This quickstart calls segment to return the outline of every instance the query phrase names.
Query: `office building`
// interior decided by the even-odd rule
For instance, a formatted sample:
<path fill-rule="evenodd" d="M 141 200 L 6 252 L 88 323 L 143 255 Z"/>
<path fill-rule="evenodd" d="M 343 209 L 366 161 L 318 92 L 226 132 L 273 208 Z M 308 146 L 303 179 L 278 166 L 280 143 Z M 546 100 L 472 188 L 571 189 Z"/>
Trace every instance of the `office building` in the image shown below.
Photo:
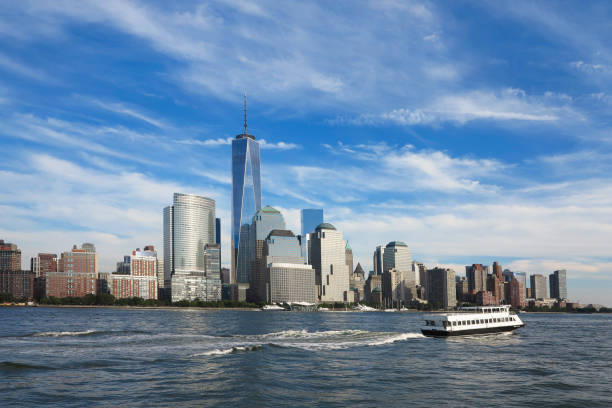
<path fill-rule="evenodd" d="M 365 273 L 360 263 L 358 263 L 350 278 L 349 286 L 351 291 L 353 292 L 353 302 L 362 302 L 366 301 L 365 296 L 365 288 L 366 282 Z"/>
<path fill-rule="evenodd" d="M 245 109 L 244 132 L 236 137 L 232 142 L 232 182 L 231 237 L 231 271 L 232 283 L 249 283 L 249 268 L 250 258 L 248 249 L 250 234 L 249 230 L 254 216 L 261 208 L 260 150 L 260 146 L 253 135 L 249 135 L 247 131 L 246 114 L 246 101 Z"/>
<path fill-rule="evenodd" d="M 7 244 L 4 240 L 0 240 L 0 271 L 21 271 L 21 251 L 16 244 L 8 243 Z"/>
<path fill-rule="evenodd" d="M 265 206 L 254 215 L 251 223 L 250 230 L 249 245 L 244 247 L 244 253 L 248 253 L 249 263 L 247 268 L 241 269 L 241 272 L 247 274 L 246 281 L 249 285 L 247 299 L 254 302 L 261 301 L 265 301 L 268 297 L 266 294 L 266 269 L 270 262 L 266 261 L 266 255 L 264 249 L 267 238 L 271 231 L 276 230 L 285 230 L 285 222 L 281 213 L 277 210 L 269 206 Z M 294 255 L 300 257 L 303 265 L 302 250 L 297 243 L 299 251 Z M 243 281 L 242 277 L 239 282 Z"/>
<path fill-rule="evenodd" d="M 209 198 L 188 194 L 175 193 L 173 197 L 173 205 L 165 208 L 163 213 L 164 225 L 164 271 L 166 292 L 169 288 L 171 301 L 176 302 L 182 300 L 193 300 L 197 298 L 207 301 L 220 299 L 221 287 L 219 272 L 212 271 L 209 276 L 206 272 L 205 246 L 216 244 L 216 232 L 215 201 Z"/>
<path fill-rule="evenodd" d="M 534 274 L 530 276 L 531 298 L 536 299 L 543 299 L 547 298 L 547 290 L 546 277 L 540 274 Z"/>
<path fill-rule="evenodd" d="M 281 229 L 273 229 L 265 240 L 264 246 L 265 280 L 266 301 L 274 303 L 291 302 L 303 302 L 314 303 L 316 299 L 315 270 L 310 265 L 304 264 L 300 239 L 294 235 L 292 231 Z"/>
<path fill-rule="evenodd" d="M 366 302 L 376 305 L 382 305 L 382 275 L 377 275 L 372 271 L 366 281 L 366 284 L 364 290 L 365 294 Z"/>
<path fill-rule="evenodd" d="M 566 270 L 558 270 L 549 275 L 550 293 L 550 297 L 561 300 L 562 299 L 567 299 Z"/>
<path fill-rule="evenodd" d="M 300 211 L 301 229 L 302 249 L 302 253 L 306 263 L 310 264 L 310 260 L 308 254 L 310 238 L 309 234 L 313 233 L 318 225 L 324 223 L 324 213 L 323 209 L 303 209 Z"/>
<path fill-rule="evenodd" d="M 502 273 L 503 281 L 509 283 L 511 282 L 514 277 L 514 273 L 510 270 L 509 269 L 505 269 Z"/>
<path fill-rule="evenodd" d="M 332 224 L 326 223 L 318 225 L 311 237 L 311 247 L 312 265 L 316 272 L 316 284 L 318 288 L 318 299 L 322 302 L 344 302 L 348 300 L 349 284 L 349 276 L 348 267 L 346 261 L 345 243 L 341 232 L 336 229 Z"/>
<path fill-rule="evenodd" d="M 410 250 L 406 244 L 400 241 L 392 241 L 386 245 L 383 256 L 383 297 L 387 303 L 391 300 L 394 302 L 399 301 L 406 302 L 411 300 L 416 297 L 415 273 L 413 270 Z M 384 274 L 390 270 L 394 269 L 394 272 L 386 275 Z M 399 286 L 395 286 L 396 282 Z"/>
<path fill-rule="evenodd" d="M 469 293 L 474 294 L 478 292 L 486 290 L 487 274 L 486 270 L 482 264 L 474 264 L 470 266 L 466 266 L 466 277 L 468 281 L 468 289 Z"/>
<path fill-rule="evenodd" d="M 428 290 L 427 299 L 430 304 L 446 309 L 456 307 L 456 295 L 455 272 L 451 269 L 437 268 L 428 270 L 428 282 L 427 286 Z"/>
<path fill-rule="evenodd" d="M 513 273 L 513 278 L 515 278 L 519 280 L 522 284 L 524 289 L 526 290 L 527 289 L 527 275 L 525 272 L 515 271 Z M 525 292 L 525 297 L 526 295 L 526 291 Z"/>
<path fill-rule="evenodd" d="M 75 244 L 70 251 L 63 252 L 58 262 L 58 272 L 48 272 L 46 275 L 46 295 L 61 298 L 70 296 L 73 297 L 82 297 L 89 294 L 97 294 L 98 264 L 97 253 L 93 244 L 83 243 L 79 249 Z"/>
<path fill-rule="evenodd" d="M 376 247 L 376 248 L 373 255 L 373 266 L 374 274 L 377 275 L 382 275 L 383 271 L 384 255 L 385 247 L 381 245 L 380 245 Z"/>
<path fill-rule="evenodd" d="M 205 269 L 206 273 L 212 277 L 217 276 L 221 279 L 221 248 L 220 244 L 204 244 L 204 253 Z"/>
<path fill-rule="evenodd" d="M 349 279 L 351 279 L 354 271 L 354 263 L 353 252 L 351 247 L 348 241 L 346 241 L 345 250 L 345 258 L 349 273 Z"/>

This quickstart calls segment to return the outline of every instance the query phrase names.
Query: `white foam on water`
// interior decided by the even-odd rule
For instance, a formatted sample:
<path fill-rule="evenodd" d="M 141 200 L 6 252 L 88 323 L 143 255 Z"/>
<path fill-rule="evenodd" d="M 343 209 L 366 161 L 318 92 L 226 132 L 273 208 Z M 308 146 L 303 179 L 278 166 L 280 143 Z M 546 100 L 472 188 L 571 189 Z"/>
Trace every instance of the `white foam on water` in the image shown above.
<path fill-rule="evenodd" d="M 52 332 L 44 332 L 36 333 L 31 336 L 35 337 L 52 337 L 73 336 L 80 336 L 87 335 L 91 334 L 95 332 L 94 330 L 88 330 L 84 331 L 78 331 L 70 332 L 72 331 Z"/>
<path fill-rule="evenodd" d="M 230 348 L 222 349 L 215 349 L 191 355 L 191 357 L 204 356 L 217 356 L 230 354 L 238 352 L 256 351 L 261 349 L 263 345 L 252 345 L 248 346 L 235 346 Z"/>

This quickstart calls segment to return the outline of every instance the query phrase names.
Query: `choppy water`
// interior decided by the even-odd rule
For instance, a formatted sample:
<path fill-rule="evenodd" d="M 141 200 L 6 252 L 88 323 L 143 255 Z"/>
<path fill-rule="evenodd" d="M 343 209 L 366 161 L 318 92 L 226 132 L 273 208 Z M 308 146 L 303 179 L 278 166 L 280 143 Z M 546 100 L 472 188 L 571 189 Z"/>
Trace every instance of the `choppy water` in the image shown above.
<path fill-rule="evenodd" d="M 531 314 L 521 316 L 528 326 L 514 333 L 446 339 L 425 338 L 419 334 L 422 313 L 303 313 L 240 311 L 0 308 L 0 406 L 7 406 L 233 406 L 435 406 L 546 406 L 612 407 L 612 315 Z"/>

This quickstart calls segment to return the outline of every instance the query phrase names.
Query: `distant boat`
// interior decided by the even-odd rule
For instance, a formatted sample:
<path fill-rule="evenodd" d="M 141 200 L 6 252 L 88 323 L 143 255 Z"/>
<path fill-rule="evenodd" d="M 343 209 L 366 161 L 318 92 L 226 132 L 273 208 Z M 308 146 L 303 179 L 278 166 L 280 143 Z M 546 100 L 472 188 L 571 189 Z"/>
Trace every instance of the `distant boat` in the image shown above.
<path fill-rule="evenodd" d="M 366 305 L 358 304 L 354 306 L 353 305 L 352 310 L 356 311 L 367 312 L 374 311 L 378 311 L 378 309 Z"/>
<path fill-rule="evenodd" d="M 282 311 L 287 310 L 283 307 L 275 304 L 270 304 L 272 305 L 265 305 L 261 307 L 261 310 L 264 311 Z"/>
<path fill-rule="evenodd" d="M 467 307 L 458 309 L 457 313 L 446 313 L 433 316 L 427 316 L 425 320 L 425 324 L 421 330 L 424 335 L 429 336 L 450 336 L 495 333 L 512 331 L 525 325 L 516 314 L 510 311 L 510 306 L 507 305 L 497 306 Z"/>

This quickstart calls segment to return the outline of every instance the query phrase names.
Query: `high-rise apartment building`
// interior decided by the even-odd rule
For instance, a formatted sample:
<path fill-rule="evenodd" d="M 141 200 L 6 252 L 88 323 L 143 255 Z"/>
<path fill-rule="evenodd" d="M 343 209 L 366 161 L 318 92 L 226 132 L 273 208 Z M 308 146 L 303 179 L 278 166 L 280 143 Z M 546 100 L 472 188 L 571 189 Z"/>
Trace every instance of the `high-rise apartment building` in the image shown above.
<path fill-rule="evenodd" d="M 38 253 L 37 256 L 31 258 L 31 270 L 35 275 L 36 278 L 45 278 L 48 272 L 57 272 L 58 268 L 58 261 L 57 254 L 43 253 Z"/>
<path fill-rule="evenodd" d="M 469 295 L 468 282 L 466 278 L 457 276 L 455 277 L 456 281 L 456 300 L 459 301 L 468 301 L 470 297 Z"/>
<path fill-rule="evenodd" d="M 348 300 L 349 284 L 349 276 L 348 267 L 346 261 L 345 243 L 341 232 L 336 229 L 332 224 L 324 223 L 317 227 L 311 237 L 312 261 L 312 265 L 316 272 L 316 283 L 319 289 L 318 293 L 318 297 L 321 302 L 344 302 Z"/>
<path fill-rule="evenodd" d="M 547 298 L 546 277 L 540 274 L 534 274 L 530 276 L 531 297 L 535 299 L 540 299 Z"/>
<path fill-rule="evenodd" d="M 5 240 L 0 240 L 0 271 L 17 271 L 21 270 L 21 251 L 16 244 L 9 243 L 5 243 Z"/>
<path fill-rule="evenodd" d="M 163 213 L 164 223 L 164 275 L 170 279 L 166 281 L 166 290 L 169 286 L 172 301 L 191 300 L 198 298 L 202 300 L 219 300 L 221 292 L 220 284 L 220 277 L 218 271 L 206 274 L 205 246 L 216 244 L 216 230 L 215 201 L 209 198 L 188 194 L 175 193 L 173 199 L 173 205 L 165 208 Z"/>
<path fill-rule="evenodd" d="M 524 306 L 525 302 L 525 289 L 522 281 L 514 277 L 510 283 L 510 297 L 509 302 L 512 307 L 519 308 Z"/>
<path fill-rule="evenodd" d="M 232 193 L 231 256 L 231 267 L 232 283 L 249 283 L 249 276 L 248 272 L 250 261 L 250 255 L 248 250 L 250 234 L 250 228 L 253 216 L 261 209 L 260 149 L 259 145 L 254 136 L 247 133 L 246 114 L 246 102 L 245 105 L 245 113 L 244 132 L 236 137 L 232 142 Z"/>
<path fill-rule="evenodd" d="M 323 209 L 302 209 L 300 212 L 301 228 L 302 250 L 302 254 L 304 258 L 306 263 L 310 264 L 310 260 L 308 255 L 310 239 L 310 234 L 314 232 L 317 226 L 324 223 L 324 213 Z"/>
<path fill-rule="evenodd" d="M 58 272 L 48 272 L 46 275 L 46 295 L 60 298 L 69 296 L 76 297 L 80 297 L 90 294 L 97 294 L 98 260 L 94 244 L 84 243 L 79 249 L 75 244 L 70 251 L 62 253 L 58 263 Z"/>
<path fill-rule="evenodd" d="M 482 264 L 474 264 L 470 266 L 466 266 L 466 277 L 468 281 L 468 290 L 470 294 L 474 294 L 478 292 L 486 290 L 487 274 L 486 270 Z"/>
<path fill-rule="evenodd" d="M 550 293 L 550 298 L 563 299 L 567 299 L 567 293 L 566 274 L 566 270 L 558 270 L 549 275 Z"/>
<path fill-rule="evenodd" d="M 428 282 L 427 286 L 428 290 L 427 299 L 430 304 L 438 305 L 445 309 L 456 307 L 456 292 L 455 273 L 453 269 L 436 268 L 428 270 Z"/>
<path fill-rule="evenodd" d="M 144 250 L 138 248 L 132 252 L 131 256 L 125 256 L 123 262 L 118 263 L 118 271 L 108 277 L 107 285 L 110 292 L 116 298 L 131 298 L 135 297 L 145 299 L 158 299 L 158 264 L 157 253 L 152 245 L 144 246 Z"/>
<path fill-rule="evenodd" d="M 493 262 L 493 275 L 495 275 L 499 281 L 504 281 L 503 276 L 502 266 L 497 262 Z"/>

